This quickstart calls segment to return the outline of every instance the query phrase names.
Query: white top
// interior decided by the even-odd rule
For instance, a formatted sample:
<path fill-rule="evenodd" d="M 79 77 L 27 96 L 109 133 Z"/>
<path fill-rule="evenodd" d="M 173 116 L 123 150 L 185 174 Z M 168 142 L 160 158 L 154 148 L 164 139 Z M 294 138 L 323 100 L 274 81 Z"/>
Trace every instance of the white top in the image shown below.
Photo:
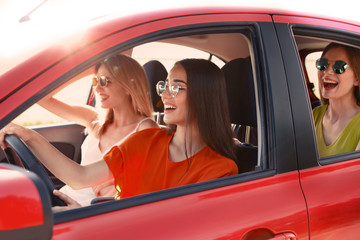
<path fill-rule="evenodd" d="M 81 154 L 82 158 L 81 161 L 81 165 L 87 165 L 100 160 L 103 159 L 103 155 L 105 155 L 112 147 L 116 145 L 120 145 L 123 141 L 133 133 L 138 131 L 139 126 L 146 120 L 150 118 L 143 118 L 137 125 L 133 131 L 105 151 L 102 154 L 99 147 L 99 139 L 93 134 L 88 134 L 82 144 L 81 149 Z M 91 200 L 97 197 L 91 187 L 78 190 L 73 190 L 70 186 L 66 185 L 59 190 L 66 194 L 78 202 L 83 206 L 91 205 Z"/>

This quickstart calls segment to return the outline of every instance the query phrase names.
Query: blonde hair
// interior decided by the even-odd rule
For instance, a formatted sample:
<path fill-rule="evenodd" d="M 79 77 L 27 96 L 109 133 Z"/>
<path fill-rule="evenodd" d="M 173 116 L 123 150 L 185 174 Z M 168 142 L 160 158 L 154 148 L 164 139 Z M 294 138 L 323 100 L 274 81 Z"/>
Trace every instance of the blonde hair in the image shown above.
<path fill-rule="evenodd" d="M 140 64 L 135 60 L 130 57 L 123 55 L 114 55 L 114 56 L 107 58 L 96 66 L 96 72 L 103 64 L 111 75 L 112 79 L 118 82 L 123 87 L 125 91 L 129 93 L 130 100 L 134 113 L 141 115 L 145 117 L 152 117 L 153 109 L 151 100 L 150 99 L 150 94 L 148 81 L 144 70 Z M 100 128 L 98 133 L 99 135 L 103 134 L 106 130 L 109 124 L 113 123 L 114 117 L 113 109 L 109 109 L 106 115 L 104 122 Z"/>

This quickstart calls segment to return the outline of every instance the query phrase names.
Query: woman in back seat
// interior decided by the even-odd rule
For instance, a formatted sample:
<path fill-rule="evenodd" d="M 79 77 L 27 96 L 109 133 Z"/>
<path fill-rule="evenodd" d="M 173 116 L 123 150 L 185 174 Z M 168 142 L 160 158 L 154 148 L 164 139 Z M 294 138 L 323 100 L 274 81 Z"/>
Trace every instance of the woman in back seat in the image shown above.
<path fill-rule="evenodd" d="M 316 65 L 318 72 L 319 88 L 323 105 L 315 108 L 313 112 L 316 132 L 318 149 L 320 157 L 324 157 L 337 154 L 354 151 L 360 149 L 360 93 L 359 89 L 360 67 L 360 49 L 355 48 L 335 43 L 330 43 L 324 50 L 320 59 L 316 60 Z"/>

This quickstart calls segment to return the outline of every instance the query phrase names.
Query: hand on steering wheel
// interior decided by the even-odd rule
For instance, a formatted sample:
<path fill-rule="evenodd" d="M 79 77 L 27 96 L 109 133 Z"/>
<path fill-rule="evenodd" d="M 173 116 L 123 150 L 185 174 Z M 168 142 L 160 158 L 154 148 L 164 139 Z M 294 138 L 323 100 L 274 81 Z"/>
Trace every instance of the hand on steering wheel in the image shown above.
<path fill-rule="evenodd" d="M 13 150 L 17 154 L 25 168 L 33 172 L 39 176 L 45 184 L 47 188 L 51 198 L 52 202 L 52 206 L 67 206 L 58 196 L 53 195 L 53 191 L 55 190 L 53 183 L 49 177 L 46 171 L 42 165 L 29 149 L 25 143 L 16 135 L 11 134 L 9 135 L 5 135 L 4 140 Z M 10 153 L 4 149 L 6 156 Z"/>

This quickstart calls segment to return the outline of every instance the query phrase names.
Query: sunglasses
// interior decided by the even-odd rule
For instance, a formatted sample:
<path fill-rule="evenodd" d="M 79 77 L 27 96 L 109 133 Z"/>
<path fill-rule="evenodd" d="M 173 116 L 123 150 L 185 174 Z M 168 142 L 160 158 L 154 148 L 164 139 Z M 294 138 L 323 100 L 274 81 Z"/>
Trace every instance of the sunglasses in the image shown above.
<path fill-rule="evenodd" d="M 340 74 L 344 73 L 349 66 L 347 63 L 341 60 L 337 60 L 333 65 L 333 70 L 336 74 Z M 328 68 L 330 64 L 329 65 L 329 60 L 325 58 L 318 58 L 320 59 L 316 60 L 316 68 L 320 71 L 324 71 Z"/>
<path fill-rule="evenodd" d="M 170 85 L 164 81 L 159 81 L 156 85 L 156 91 L 159 96 L 162 96 L 163 92 L 167 90 L 165 89 L 168 88 L 170 94 L 174 99 L 180 90 L 184 90 L 187 89 L 179 85 Z"/>
<path fill-rule="evenodd" d="M 106 87 L 110 81 L 106 76 L 95 76 L 94 78 L 93 76 L 92 82 L 92 86 L 95 87 L 99 84 L 97 83 L 99 83 L 101 87 Z"/>

